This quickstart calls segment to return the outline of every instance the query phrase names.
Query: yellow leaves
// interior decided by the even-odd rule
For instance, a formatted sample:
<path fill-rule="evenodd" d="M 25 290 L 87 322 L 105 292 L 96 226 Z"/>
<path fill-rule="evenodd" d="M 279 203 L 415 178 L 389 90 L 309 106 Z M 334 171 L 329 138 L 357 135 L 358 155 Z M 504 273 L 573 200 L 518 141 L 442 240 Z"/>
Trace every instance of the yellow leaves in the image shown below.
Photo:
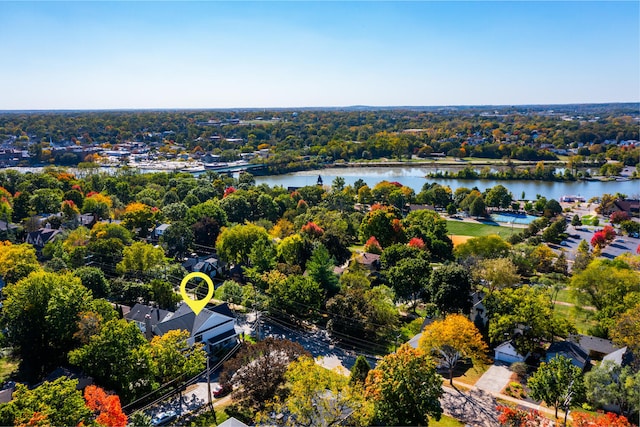
<path fill-rule="evenodd" d="M 139 202 L 133 202 L 129 204 L 128 204 L 125 209 L 125 214 L 130 213 L 137 213 L 151 208 L 147 205 Z"/>
<path fill-rule="evenodd" d="M 450 314 L 444 320 L 436 321 L 426 327 L 419 342 L 419 347 L 429 353 L 436 349 L 440 349 L 446 346 L 454 349 L 462 355 L 478 361 L 486 361 L 486 353 L 488 348 L 476 326 L 466 317 L 460 314 Z"/>
<path fill-rule="evenodd" d="M 86 198 L 88 199 L 92 199 L 96 204 L 100 203 L 104 203 L 105 204 L 110 208 L 112 207 L 112 201 L 110 197 L 101 193 L 93 193 Z"/>

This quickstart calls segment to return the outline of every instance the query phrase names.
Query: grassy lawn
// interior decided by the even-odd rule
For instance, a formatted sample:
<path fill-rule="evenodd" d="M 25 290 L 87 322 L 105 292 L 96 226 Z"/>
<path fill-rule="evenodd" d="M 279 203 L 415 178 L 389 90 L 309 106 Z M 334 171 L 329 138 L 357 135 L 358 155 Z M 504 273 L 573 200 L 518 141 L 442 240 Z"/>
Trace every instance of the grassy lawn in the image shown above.
<path fill-rule="evenodd" d="M 556 301 L 568 303 L 575 304 L 575 301 L 571 295 L 571 292 L 567 289 L 563 289 L 558 292 L 556 299 Z"/>
<path fill-rule="evenodd" d="M 597 324 L 594 320 L 588 319 L 586 315 L 577 313 L 574 307 L 555 304 L 554 311 L 571 322 L 571 323 L 575 325 L 577 330 L 579 333 L 586 334 L 589 328 L 593 327 Z"/>
<path fill-rule="evenodd" d="M 470 236 L 475 237 L 496 234 L 505 239 L 510 236 L 512 232 L 516 233 L 522 230 L 518 228 L 513 229 L 510 227 L 496 226 L 492 225 L 450 220 L 452 221 L 447 221 L 447 227 L 450 235 L 455 235 Z"/>
<path fill-rule="evenodd" d="M 467 369 L 462 375 L 454 374 L 454 379 L 463 383 L 467 384 L 471 386 L 475 384 L 486 371 L 489 366 L 488 365 L 484 366 L 472 366 Z"/>
<path fill-rule="evenodd" d="M 434 427 L 453 427 L 464 426 L 464 423 L 461 422 L 453 418 L 446 415 L 442 415 L 440 420 L 438 421 L 431 419 L 429 421 L 429 426 Z"/>
<path fill-rule="evenodd" d="M 595 222 L 598 218 L 594 215 L 585 215 L 581 217 L 581 221 L 583 225 L 596 225 Z"/>
<path fill-rule="evenodd" d="M 13 373 L 17 371 L 19 363 L 19 361 L 13 358 L 9 357 L 4 357 L 0 359 L 0 383 L 2 383 L 8 379 Z"/>

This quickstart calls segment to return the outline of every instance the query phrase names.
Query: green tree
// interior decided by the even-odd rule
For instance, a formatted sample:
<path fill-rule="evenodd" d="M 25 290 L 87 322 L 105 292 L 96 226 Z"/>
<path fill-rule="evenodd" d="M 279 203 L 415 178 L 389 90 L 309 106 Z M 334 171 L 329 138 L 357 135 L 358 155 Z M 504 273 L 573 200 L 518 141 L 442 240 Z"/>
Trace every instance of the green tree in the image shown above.
<path fill-rule="evenodd" d="M 431 274 L 428 286 L 428 291 L 431 301 L 438 309 L 442 313 L 469 313 L 471 309 L 471 277 L 468 269 L 460 265 L 449 263 L 433 270 Z"/>
<path fill-rule="evenodd" d="M 164 266 L 166 263 L 164 252 L 161 248 L 154 247 L 153 245 L 141 242 L 134 242 L 132 245 L 124 248 L 122 261 L 117 264 L 117 271 L 122 274 L 139 275 L 143 275 L 148 274 L 153 269 Z"/>
<path fill-rule="evenodd" d="M 623 261 L 618 259 L 614 260 L 597 259 L 593 261 L 582 271 L 571 277 L 570 288 L 578 303 L 583 306 L 592 306 L 597 309 L 596 316 L 602 329 L 606 331 L 612 328 L 616 317 L 634 305 L 634 301 L 640 298 L 640 274 Z"/>
<path fill-rule="evenodd" d="M 339 290 L 338 278 L 333 271 L 334 263 L 328 251 L 321 243 L 313 252 L 306 266 L 308 275 L 320 285 L 325 290 L 326 294 L 330 297 L 336 294 Z"/>
<path fill-rule="evenodd" d="M 80 318 L 80 313 L 91 309 L 91 292 L 82 285 L 80 279 L 68 273 L 61 275 L 54 273 L 36 272 L 16 283 L 7 286 L 4 290 L 6 297 L 3 306 L 3 323 L 6 329 L 6 339 L 20 354 L 26 372 L 36 379 L 44 370 L 64 361 L 66 353 L 75 345 L 73 335 L 77 330 L 77 322 Z"/>
<path fill-rule="evenodd" d="M 422 239 L 428 252 L 438 261 L 448 260 L 453 258 L 453 243 L 449 237 L 446 222 L 438 213 L 430 210 L 420 210 L 409 213 L 404 221 L 406 230 L 406 234 L 409 239 L 416 237 Z"/>
<path fill-rule="evenodd" d="M 482 282 L 487 288 L 490 293 L 497 290 L 513 286 L 521 282 L 521 277 L 517 272 L 517 267 L 509 258 L 496 258 L 494 259 L 486 259 L 479 262 L 478 268 L 473 270 L 477 280 Z"/>
<path fill-rule="evenodd" d="M 558 409 L 562 409 L 565 413 L 564 425 L 566 426 L 568 411 L 571 407 L 577 406 L 584 398 L 585 390 L 583 381 L 582 372 L 578 367 L 573 365 L 570 359 L 560 356 L 556 356 L 547 363 L 543 362 L 535 373 L 528 380 L 527 385 L 530 390 L 530 396 L 534 399 L 542 401 L 555 409 L 555 417 L 558 418 Z"/>
<path fill-rule="evenodd" d="M 101 384 L 116 391 L 125 401 L 129 401 L 133 398 L 151 390 L 156 387 L 155 377 L 157 370 L 157 365 L 152 357 L 151 347 L 135 324 L 121 319 L 106 322 L 98 335 L 91 337 L 90 342 L 82 347 L 69 353 L 69 362 L 83 369 L 84 372 L 92 376 Z"/>
<path fill-rule="evenodd" d="M 374 402 L 374 425 L 421 425 L 428 426 L 430 416 L 439 421 L 442 411 L 439 400 L 443 393 L 442 386 L 442 379 L 436 372 L 434 363 L 430 357 L 420 350 L 414 349 L 407 345 L 403 345 L 397 352 L 387 355 L 375 368 L 369 372 L 365 385 L 366 392 L 365 396 Z"/>
<path fill-rule="evenodd" d="M 368 213 L 364 217 L 360 226 L 359 232 L 361 241 L 365 243 L 371 236 L 375 236 L 383 248 L 395 243 L 401 243 L 405 241 L 405 234 L 400 220 L 401 216 L 397 208 L 389 206 L 374 205 Z"/>
<path fill-rule="evenodd" d="M 350 384 L 364 384 L 367 377 L 368 373 L 371 369 L 370 365 L 366 358 L 362 355 L 359 355 L 356 359 L 354 365 L 351 370 L 350 377 Z"/>
<path fill-rule="evenodd" d="M 37 213 L 58 213 L 62 202 L 63 194 L 61 190 L 55 189 L 43 188 L 34 191 L 33 195 L 30 200 L 30 204 Z"/>
<path fill-rule="evenodd" d="M 269 415 L 273 413 L 286 415 L 276 423 L 291 426 L 303 426 L 336 425 L 342 422 L 361 406 L 360 395 L 351 392 L 348 381 L 344 376 L 316 364 L 312 357 L 303 356 L 292 362 L 287 369 L 285 376 L 288 392 L 284 400 L 276 399 L 268 404 L 266 413 L 261 414 L 260 418 L 272 424 L 273 420 Z"/>
<path fill-rule="evenodd" d="M 588 401 L 597 406 L 604 406 L 614 404 L 619 407 L 625 416 L 630 417 L 632 413 L 640 411 L 640 371 L 636 371 L 630 366 L 622 366 L 610 360 L 606 360 L 586 374 L 584 378 L 584 382 L 586 390 L 586 397 Z"/>
<path fill-rule="evenodd" d="M 242 223 L 253 218 L 253 214 L 251 206 L 246 196 L 239 191 L 227 196 L 220 201 L 220 208 L 224 211 L 229 222 L 241 224 Z"/>
<path fill-rule="evenodd" d="M 485 305 L 489 314 L 489 336 L 492 344 L 496 345 L 508 339 L 512 339 L 516 348 L 523 354 L 536 349 L 542 341 L 552 342 L 558 336 L 565 337 L 575 329 L 566 320 L 561 318 L 554 312 L 551 297 L 548 292 L 540 288 L 525 285 L 514 289 L 506 288 L 492 293 L 485 298 Z"/>
<path fill-rule="evenodd" d="M 77 390 L 78 380 L 74 379 L 60 378 L 51 382 L 46 382 L 30 390 L 26 385 L 18 383 L 10 402 L 0 405 L 0 424 L 17 426 L 40 425 L 64 426 L 91 425 L 93 419 L 91 410 L 86 406 L 81 391 Z"/>
<path fill-rule="evenodd" d="M 484 200 L 481 196 L 477 196 L 471 203 L 469 207 L 469 213 L 471 216 L 480 217 L 487 216 L 486 206 Z"/>
<path fill-rule="evenodd" d="M 562 213 L 562 208 L 558 201 L 554 199 L 550 199 L 545 203 L 543 211 L 544 211 L 545 216 L 550 217 L 552 217 L 558 215 Z"/>
<path fill-rule="evenodd" d="M 246 223 L 232 226 L 224 229 L 217 239 L 216 244 L 216 248 L 221 257 L 229 262 L 237 264 L 243 263 L 247 264 L 249 260 L 249 256 L 252 248 L 255 243 L 260 240 L 269 240 L 269 235 L 265 229 L 252 223 Z"/>
<path fill-rule="evenodd" d="M 103 298 L 108 296 L 110 292 L 110 285 L 103 272 L 99 268 L 93 267 L 82 267 L 73 271 L 73 274 L 81 280 L 83 286 L 84 286 L 91 291 L 94 298 Z"/>
<path fill-rule="evenodd" d="M 276 264 L 276 260 L 277 252 L 271 240 L 266 239 L 262 239 L 256 241 L 252 246 L 249 256 L 249 260 L 252 268 L 254 268 L 256 272 L 263 273 L 274 268 Z"/>
<path fill-rule="evenodd" d="M 581 240 L 577 247 L 576 256 L 573 265 L 572 270 L 575 274 L 583 270 L 588 266 L 591 261 L 593 257 L 590 251 L 589 246 L 586 240 Z"/>
<path fill-rule="evenodd" d="M 279 280 L 271 283 L 267 291 L 269 298 L 269 309 L 273 311 L 277 314 L 281 312 L 304 318 L 315 317 L 324 299 L 321 287 L 312 278 L 297 275 L 293 275 L 284 280 Z"/>
<path fill-rule="evenodd" d="M 508 208 L 511 204 L 513 197 L 506 187 L 501 185 L 497 185 L 488 190 L 485 196 L 485 201 L 487 206 L 492 207 Z"/>
<path fill-rule="evenodd" d="M 171 203 L 164 206 L 163 211 L 164 216 L 170 221 L 180 221 L 185 220 L 187 216 L 188 206 L 180 201 L 175 203 Z"/>
<path fill-rule="evenodd" d="M 242 304 L 243 296 L 243 291 L 242 286 L 235 281 L 231 280 L 226 280 L 220 288 L 221 292 L 221 300 L 235 304 Z"/>
<path fill-rule="evenodd" d="M 171 224 L 169 228 L 164 232 L 160 239 L 161 243 L 167 254 L 170 257 L 182 258 L 190 252 L 194 242 L 194 234 L 192 230 L 185 222 L 178 221 Z"/>
<path fill-rule="evenodd" d="M 566 236 L 564 233 L 566 230 L 566 222 L 564 218 L 560 218 L 555 221 L 544 230 L 542 237 L 546 242 L 555 243 L 559 243 Z"/>
<path fill-rule="evenodd" d="M 358 337 L 376 343 L 385 343 L 389 341 L 397 329 L 398 323 L 398 311 L 394 302 L 395 295 L 391 289 L 383 285 L 371 288 L 370 283 L 364 272 L 358 271 L 349 271 L 344 273 L 340 280 L 342 290 L 325 304 L 330 317 L 326 327 L 335 339 L 340 339 L 347 337 Z"/>
<path fill-rule="evenodd" d="M 498 235 L 490 235 L 471 238 L 464 243 L 457 246 L 455 252 L 457 257 L 463 259 L 472 257 L 485 259 L 492 258 L 504 258 L 508 256 L 510 251 L 511 245 L 505 241 Z"/>
<path fill-rule="evenodd" d="M 190 346 L 187 341 L 191 335 L 185 330 L 172 330 L 161 336 L 155 336 L 150 343 L 152 357 L 157 366 L 158 372 L 158 378 L 161 383 L 165 383 L 180 377 L 184 379 L 188 379 L 202 371 L 206 365 L 206 358 L 207 356 L 202 343 L 196 343 Z"/>
<path fill-rule="evenodd" d="M 190 225 L 192 226 L 205 218 L 209 218 L 215 221 L 219 227 L 226 226 L 228 223 L 225 211 L 220 207 L 220 203 L 216 200 L 210 200 L 198 204 L 189 208 L 184 220 Z M 216 236 L 214 236 L 212 241 L 215 241 Z"/>
<path fill-rule="evenodd" d="M 429 262 L 419 258 L 407 258 L 401 260 L 394 266 L 389 269 L 385 272 L 385 276 L 392 289 L 395 291 L 396 298 L 410 301 L 414 309 L 419 299 L 427 292 L 431 273 L 431 267 Z"/>
<path fill-rule="evenodd" d="M 581 226 L 582 224 L 582 223 L 578 214 L 576 214 L 572 217 L 571 224 L 571 225 L 575 227 L 577 226 Z"/>
<path fill-rule="evenodd" d="M 180 295 L 176 293 L 172 285 L 166 281 L 158 279 L 154 279 L 149 283 L 151 292 L 151 299 L 157 303 L 160 308 L 172 311 L 175 310 L 177 304 L 181 299 Z"/>

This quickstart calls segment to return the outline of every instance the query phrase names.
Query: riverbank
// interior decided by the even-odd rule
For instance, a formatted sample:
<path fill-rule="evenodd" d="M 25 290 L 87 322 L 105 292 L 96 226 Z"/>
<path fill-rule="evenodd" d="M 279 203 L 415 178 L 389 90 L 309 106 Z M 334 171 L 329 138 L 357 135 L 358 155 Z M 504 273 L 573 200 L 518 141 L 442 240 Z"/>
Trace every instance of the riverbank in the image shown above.
<path fill-rule="evenodd" d="M 535 166 L 541 161 L 532 161 L 512 160 L 508 161 L 501 159 L 469 158 L 438 157 L 426 159 L 416 158 L 408 160 L 391 160 L 387 159 L 371 160 L 364 160 L 352 162 L 336 162 L 330 166 L 339 168 L 350 167 L 405 167 L 409 166 L 414 167 L 438 167 L 442 166 L 451 167 L 459 167 L 463 168 L 467 166 L 497 166 L 508 167 L 513 166 L 518 167 Z M 568 163 L 560 159 L 558 160 L 547 160 L 543 161 L 545 165 L 561 167 L 565 167 Z"/>

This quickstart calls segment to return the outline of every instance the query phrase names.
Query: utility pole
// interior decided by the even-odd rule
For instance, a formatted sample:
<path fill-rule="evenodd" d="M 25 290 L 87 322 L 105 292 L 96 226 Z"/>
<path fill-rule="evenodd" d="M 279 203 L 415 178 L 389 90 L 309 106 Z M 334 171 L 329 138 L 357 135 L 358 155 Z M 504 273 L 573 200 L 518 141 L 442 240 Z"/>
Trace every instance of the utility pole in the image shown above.
<path fill-rule="evenodd" d="M 209 354 L 207 354 L 206 359 L 207 379 L 208 399 L 208 403 L 210 408 L 213 408 L 212 403 L 211 384 L 210 375 L 211 377 L 210 366 L 210 359 Z"/>

